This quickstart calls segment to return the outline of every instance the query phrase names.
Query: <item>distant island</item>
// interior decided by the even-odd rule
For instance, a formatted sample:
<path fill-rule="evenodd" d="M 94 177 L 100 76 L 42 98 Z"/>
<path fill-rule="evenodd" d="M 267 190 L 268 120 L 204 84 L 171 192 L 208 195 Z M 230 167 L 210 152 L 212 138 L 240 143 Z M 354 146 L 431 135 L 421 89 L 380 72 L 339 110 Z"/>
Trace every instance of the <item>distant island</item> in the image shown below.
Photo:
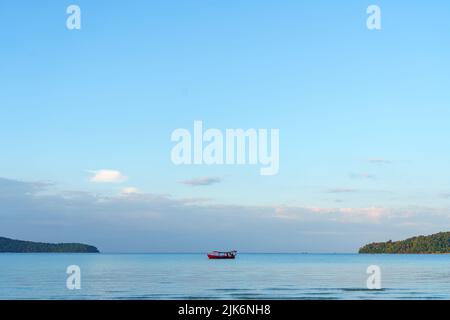
<path fill-rule="evenodd" d="M 60 243 L 56 244 L 35 242 L 18 240 L 11 239 L 3 237 L 0 237 L 0 253 L 99 253 L 99 251 L 96 247 L 89 245 L 77 243 Z"/>
<path fill-rule="evenodd" d="M 401 241 L 391 241 L 369 244 L 359 249 L 359 253 L 364 254 L 446 254 L 450 253 L 450 232 L 441 232 L 439 233 L 427 236 L 420 236 L 414 237 Z"/>

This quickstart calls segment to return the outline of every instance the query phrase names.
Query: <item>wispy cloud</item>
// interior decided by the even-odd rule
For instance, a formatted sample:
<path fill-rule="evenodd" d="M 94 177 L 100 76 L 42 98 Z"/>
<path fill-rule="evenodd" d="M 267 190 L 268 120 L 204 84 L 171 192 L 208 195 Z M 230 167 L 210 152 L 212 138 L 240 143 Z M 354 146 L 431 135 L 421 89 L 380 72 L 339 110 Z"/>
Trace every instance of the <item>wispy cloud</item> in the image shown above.
<path fill-rule="evenodd" d="M 360 224 L 371 223 L 379 224 L 383 222 L 404 226 L 406 222 L 413 223 L 425 222 L 440 217 L 450 218 L 445 209 L 441 209 L 424 207 L 396 208 L 378 206 L 368 207 L 279 207 L 275 211 L 277 217 L 286 219 L 308 221 L 312 219 L 324 223 L 331 221 L 347 224 L 352 223 Z"/>
<path fill-rule="evenodd" d="M 219 183 L 222 182 L 222 178 L 216 177 L 202 177 L 198 178 L 195 178 L 187 180 L 181 181 L 181 183 L 186 185 L 193 186 L 206 186 Z"/>
<path fill-rule="evenodd" d="M 347 188 L 334 188 L 326 190 L 326 193 L 354 193 L 359 191 L 357 189 Z"/>
<path fill-rule="evenodd" d="M 392 162 L 392 161 L 382 158 L 370 158 L 367 160 L 369 163 L 378 164 L 391 164 Z"/>
<path fill-rule="evenodd" d="M 100 183 L 118 183 L 123 182 L 128 179 L 120 171 L 116 170 L 102 169 L 103 170 L 90 171 L 94 174 L 93 175 L 90 179 L 91 182 Z"/>
<path fill-rule="evenodd" d="M 323 222 L 328 220 L 343 223 L 362 223 L 366 222 L 377 223 L 384 217 L 388 217 L 392 212 L 390 208 L 376 207 L 340 207 L 336 208 L 328 207 L 287 207 L 276 210 L 276 215 L 281 218 L 300 220 L 312 220 L 310 219 L 318 220 Z"/>
<path fill-rule="evenodd" d="M 350 177 L 353 179 L 374 179 L 377 177 L 373 174 L 367 173 L 350 173 Z"/>

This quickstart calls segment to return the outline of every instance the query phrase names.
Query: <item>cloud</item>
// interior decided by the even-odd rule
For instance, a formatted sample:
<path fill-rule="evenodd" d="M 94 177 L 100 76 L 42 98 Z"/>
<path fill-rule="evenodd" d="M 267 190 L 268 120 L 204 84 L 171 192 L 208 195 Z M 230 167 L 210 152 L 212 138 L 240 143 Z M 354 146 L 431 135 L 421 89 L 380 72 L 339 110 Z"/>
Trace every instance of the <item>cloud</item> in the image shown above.
<path fill-rule="evenodd" d="M 134 187 L 126 187 L 121 190 L 121 193 L 125 195 L 137 194 L 139 193 L 139 189 Z"/>
<path fill-rule="evenodd" d="M 2 201 L 0 201 L 0 212 L 7 210 L 5 203 L 14 203 L 18 205 L 25 205 L 30 202 L 34 202 L 39 203 L 39 199 L 47 199 L 55 197 L 63 200 L 69 199 L 73 199 L 81 197 L 91 196 L 91 194 L 87 192 L 71 191 L 56 192 L 51 188 L 57 185 L 49 182 L 44 183 L 32 181 L 33 182 L 22 181 L 0 178 L 0 197 L 2 197 Z"/>
<path fill-rule="evenodd" d="M 393 162 L 391 161 L 386 159 L 380 158 L 372 158 L 368 159 L 369 164 L 370 163 L 377 164 L 390 164 Z"/>
<path fill-rule="evenodd" d="M 354 193 L 359 191 L 357 189 L 345 188 L 332 188 L 334 189 L 329 189 L 325 192 L 330 193 Z"/>
<path fill-rule="evenodd" d="M 367 173 L 351 173 L 350 176 L 353 179 L 374 179 L 377 177 L 373 174 Z"/>
<path fill-rule="evenodd" d="M 222 179 L 217 177 L 203 177 L 199 178 L 196 178 L 188 180 L 181 181 L 181 183 L 186 185 L 193 186 L 205 186 L 214 184 L 222 182 Z"/>
<path fill-rule="evenodd" d="M 114 170 L 109 170 L 103 169 L 101 170 L 93 171 L 93 175 L 90 179 L 91 182 L 100 183 L 118 183 L 123 182 L 128 179 L 120 171 Z"/>
<path fill-rule="evenodd" d="M 382 207 L 373 207 L 353 208 L 341 208 L 337 209 L 337 212 L 341 213 L 343 218 L 349 221 L 357 221 L 363 219 L 367 219 L 374 222 L 380 222 L 381 218 L 385 217 L 389 217 L 392 213 L 391 209 Z"/>
<path fill-rule="evenodd" d="M 200 198 L 177 198 L 166 194 L 134 193 L 130 196 L 93 194 L 89 192 L 69 191 L 62 192 L 50 184 L 38 182 L 28 182 L 0 179 L 0 235 L 15 238 L 47 242 L 79 242 L 90 243 L 107 252 L 200 252 L 222 248 L 236 248 L 241 251 L 270 252 L 354 252 L 362 245 L 369 242 L 392 238 L 405 238 L 418 233 L 422 234 L 442 231 L 442 227 L 450 225 L 449 208 L 412 207 L 408 208 L 392 208 L 380 206 L 350 207 L 332 207 L 265 205 L 261 206 L 220 204 Z"/>
<path fill-rule="evenodd" d="M 44 192 L 47 188 L 53 185 L 52 183 L 48 182 L 43 182 L 39 181 L 35 182 L 24 182 L 15 180 L 0 178 L 0 199 L 4 198 L 5 199 L 9 199 L 24 196 L 31 194 L 35 194 L 40 192 Z"/>
<path fill-rule="evenodd" d="M 407 208 L 401 208 L 377 207 L 372 207 L 286 207 L 276 208 L 275 213 L 278 218 L 306 221 L 313 219 L 315 221 L 320 221 L 324 224 L 327 220 L 342 224 L 380 224 L 383 222 L 401 225 L 417 225 L 417 222 L 413 222 L 412 219 L 420 217 L 423 218 L 431 218 L 444 215 L 449 218 L 445 210 L 438 210 L 434 208 L 415 207 Z"/>

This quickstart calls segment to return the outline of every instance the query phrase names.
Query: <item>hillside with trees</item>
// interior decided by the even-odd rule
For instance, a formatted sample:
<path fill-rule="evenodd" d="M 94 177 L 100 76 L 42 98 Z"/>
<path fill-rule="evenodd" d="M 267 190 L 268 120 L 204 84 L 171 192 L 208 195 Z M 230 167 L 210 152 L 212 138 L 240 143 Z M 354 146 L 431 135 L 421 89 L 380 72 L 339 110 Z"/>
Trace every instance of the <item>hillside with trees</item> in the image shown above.
<path fill-rule="evenodd" d="M 18 240 L 9 239 L 9 238 L 0 237 L 0 253 L 98 253 L 99 251 L 96 247 L 84 244 L 78 243 L 60 243 L 56 244 L 35 242 Z"/>
<path fill-rule="evenodd" d="M 401 241 L 391 241 L 369 244 L 359 249 L 359 253 L 366 254 L 441 254 L 450 253 L 450 232 L 443 232 L 427 236 L 420 236 L 414 237 Z"/>

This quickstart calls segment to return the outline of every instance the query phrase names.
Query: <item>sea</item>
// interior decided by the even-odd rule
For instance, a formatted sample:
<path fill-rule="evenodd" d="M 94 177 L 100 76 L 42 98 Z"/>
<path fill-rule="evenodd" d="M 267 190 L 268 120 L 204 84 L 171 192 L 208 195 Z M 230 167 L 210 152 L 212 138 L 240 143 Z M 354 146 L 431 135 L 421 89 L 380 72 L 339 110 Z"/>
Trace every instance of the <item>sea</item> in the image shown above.
<path fill-rule="evenodd" d="M 450 299 L 450 255 L 369 255 L 347 254 L 239 254 L 235 260 L 208 260 L 206 254 L 7 254 L 0 254 L 0 300 L 31 299 L 107 299 L 128 300 L 145 299 L 149 300 L 170 299 L 342 299 L 348 300 L 361 299 Z M 378 287 L 372 287 L 374 275 L 379 280 Z M 368 269 L 376 270 L 376 275 L 368 273 Z"/>

